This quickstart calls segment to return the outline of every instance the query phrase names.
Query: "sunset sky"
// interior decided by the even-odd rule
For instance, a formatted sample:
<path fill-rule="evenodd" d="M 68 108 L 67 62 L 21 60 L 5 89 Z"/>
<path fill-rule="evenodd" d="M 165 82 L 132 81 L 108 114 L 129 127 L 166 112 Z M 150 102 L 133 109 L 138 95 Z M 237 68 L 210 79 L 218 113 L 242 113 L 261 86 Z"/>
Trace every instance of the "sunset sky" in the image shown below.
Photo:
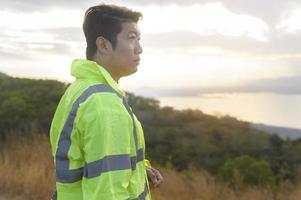
<path fill-rule="evenodd" d="M 121 3 L 117 1 L 109 1 L 143 12 L 145 18 L 139 23 L 142 34 L 142 44 L 144 48 L 143 60 L 137 74 L 121 79 L 120 84 L 122 88 L 157 95 L 197 95 L 201 93 L 236 91 L 241 92 L 252 92 L 265 91 L 279 93 L 300 93 L 301 75 L 301 1 L 295 0 L 284 1 L 280 0 L 257 0 L 235 1 L 231 0 L 217 1 L 213 0 L 161 1 L 128 0 Z M 33 0 L 14 1 L 2 0 L 0 4 L 1 8 L 0 15 L 0 71 L 15 76 L 58 79 L 64 81 L 72 81 L 70 74 L 70 64 L 73 58 L 84 58 L 85 42 L 81 27 L 85 10 L 100 1 L 77 1 L 57 0 L 53 1 Z"/>
<path fill-rule="evenodd" d="M 83 16 L 86 9 L 91 6 L 101 2 L 107 2 L 126 6 L 143 13 L 144 19 L 138 23 L 142 33 L 141 43 L 144 49 L 142 61 L 136 74 L 121 79 L 120 85 L 124 90 L 151 97 L 195 97 L 205 95 L 233 93 L 267 93 L 285 95 L 301 95 L 301 0 L 295 0 L 194 0 L 173 0 L 159 1 L 155 0 L 97 1 L 90 0 L 80 1 L 56 0 L 49 1 L 43 0 L 1 0 L 0 5 L 0 71 L 12 76 L 23 77 L 57 79 L 66 82 L 71 82 L 70 67 L 72 60 L 76 58 L 85 58 L 85 41 L 82 29 Z"/>

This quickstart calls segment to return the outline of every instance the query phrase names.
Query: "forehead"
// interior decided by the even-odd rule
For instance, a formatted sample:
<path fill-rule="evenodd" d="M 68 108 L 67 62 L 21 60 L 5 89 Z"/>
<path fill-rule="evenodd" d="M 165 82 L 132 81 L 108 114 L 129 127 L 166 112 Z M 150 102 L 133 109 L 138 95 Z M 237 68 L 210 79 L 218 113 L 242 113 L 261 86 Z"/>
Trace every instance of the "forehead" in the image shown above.
<path fill-rule="evenodd" d="M 122 24 L 122 32 L 121 30 L 120 34 L 127 34 L 132 33 L 132 32 L 137 34 L 140 35 L 140 30 L 137 23 L 133 22 L 125 22 L 123 23 Z"/>

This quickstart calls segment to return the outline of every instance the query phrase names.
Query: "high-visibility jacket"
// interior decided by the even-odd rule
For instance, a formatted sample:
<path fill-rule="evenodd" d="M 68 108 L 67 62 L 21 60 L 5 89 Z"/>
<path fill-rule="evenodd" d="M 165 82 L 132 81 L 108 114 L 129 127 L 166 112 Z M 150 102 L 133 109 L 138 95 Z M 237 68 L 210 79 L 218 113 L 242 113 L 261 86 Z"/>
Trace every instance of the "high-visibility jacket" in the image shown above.
<path fill-rule="evenodd" d="M 143 131 L 141 125 L 127 103 L 126 94 L 119 88 L 118 84 L 104 68 L 95 62 L 86 60 L 74 60 L 71 69 L 71 73 L 76 79 L 67 89 L 60 101 L 51 124 L 50 137 L 56 172 L 56 190 L 53 198 L 60 200 L 111 200 L 141 199 L 151 200 L 146 172 L 145 145 Z"/>

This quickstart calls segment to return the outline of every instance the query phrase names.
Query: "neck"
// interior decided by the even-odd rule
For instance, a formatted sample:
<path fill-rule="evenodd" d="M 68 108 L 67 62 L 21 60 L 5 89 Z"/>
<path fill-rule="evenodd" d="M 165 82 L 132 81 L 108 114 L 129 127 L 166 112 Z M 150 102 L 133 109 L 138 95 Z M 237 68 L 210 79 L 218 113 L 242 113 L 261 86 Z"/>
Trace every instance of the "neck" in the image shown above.
<path fill-rule="evenodd" d="M 113 66 L 104 59 L 100 59 L 99 57 L 95 56 L 93 60 L 99 65 L 106 69 L 113 79 L 118 83 L 120 78 L 114 71 L 114 66 Z"/>

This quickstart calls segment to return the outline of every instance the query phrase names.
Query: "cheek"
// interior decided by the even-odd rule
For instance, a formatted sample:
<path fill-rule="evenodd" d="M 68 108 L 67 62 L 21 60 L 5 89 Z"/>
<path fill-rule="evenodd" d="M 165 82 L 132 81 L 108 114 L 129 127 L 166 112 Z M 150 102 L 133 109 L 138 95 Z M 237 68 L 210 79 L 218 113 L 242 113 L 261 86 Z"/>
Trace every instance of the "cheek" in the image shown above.
<path fill-rule="evenodd" d="M 119 54 L 121 59 L 124 65 L 126 63 L 130 64 L 133 60 L 133 49 L 131 47 L 127 46 L 127 47 L 122 49 L 120 52 L 120 54 Z"/>
<path fill-rule="evenodd" d="M 134 44 L 133 44 L 129 42 L 121 46 L 120 51 L 120 53 L 127 56 L 132 55 L 133 55 L 134 49 Z"/>
<path fill-rule="evenodd" d="M 121 68 L 125 68 L 132 67 L 133 63 L 134 65 L 134 61 L 133 61 L 135 56 L 134 55 L 135 44 L 129 41 L 130 42 L 120 42 L 116 49 L 115 54 L 115 62 L 119 62 L 115 64 L 119 65 Z"/>

